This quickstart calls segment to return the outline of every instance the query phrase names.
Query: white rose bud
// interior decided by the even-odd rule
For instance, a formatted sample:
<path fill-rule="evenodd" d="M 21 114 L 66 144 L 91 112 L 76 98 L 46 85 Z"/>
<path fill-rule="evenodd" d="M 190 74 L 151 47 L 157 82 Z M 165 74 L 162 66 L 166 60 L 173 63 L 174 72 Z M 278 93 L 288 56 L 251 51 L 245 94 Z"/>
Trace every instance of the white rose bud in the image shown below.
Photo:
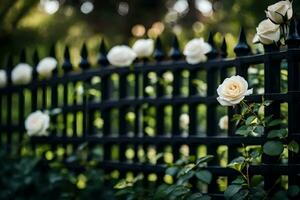
<path fill-rule="evenodd" d="M 217 99 L 222 106 L 233 106 L 241 102 L 244 98 L 244 97 L 253 93 L 253 89 L 248 90 L 248 84 L 246 80 L 242 77 L 237 75 L 238 76 L 233 76 L 224 80 L 222 84 L 218 86 L 217 92 L 219 97 Z"/>
<path fill-rule="evenodd" d="M 0 88 L 2 88 L 6 86 L 7 84 L 7 74 L 5 70 L 0 70 Z"/>
<path fill-rule="evenodd" d="M 30 82 L 32 78 L 32 67 L 29 65 L 25 63 L 21 63 L 17 65 L 16 65 L 14 69 L 12 70 L 11 75 L 12 83 L 16 85 L 22 85 L 30 83 Z"/>
<path fill-rule="evenodd" d="M 181 114 L 180 117 L 179 122 L 180 120 L 180 126 L 183 128 L 187 128 L 189 124 L 190 119 L 189 121 L 189 115 L 185 113 L 183 114 Z"/>
<path fill-rule="evenodd" d="M 274 23 L 277 24 L 281 24 L 286 22 L 292 18 L 293 14 L 292 3 L 288 0 L 284 0 L 286 1 L 280 1 L 270 6 L 269 5 L 266 12 L 266 16 Z"/>
<path fill-rule="evenodd" d="M 44 113 L 40 111 L 35 111 L 28 116 L 25 122 L 25 129 L 27 130 L 27 134 L 30 136 L 48 136 L 49 132 L 48 134 L 47 130 L 49 127 L 50 123 L 50 119 L 49 115 Z"/>
<path fill-rule="evenodd" d="M 111 65 L 118 66 L 128 66 L 132 64 L 132 63 L 135 59 L 137 55 L 136 54 L 131 48 L 125 45 L 120 45 L 116 46 L 111 49 L 110 50 L 107 55 L 107 58 Z"/>
<path fill-rule="evenodd" d="M 226 115 L 222 117 L 221 117 L 219 121 L 219 125 L 220 129 L 225 130 L 229 129 L 228 128 L 228 116 Z"/>
<path fill-rule="evenodd" d="M 151 39 L 140 39 L 136 41 L 132 47 L 132 50 L 136 53 L 137 57 L 142 58 L 148 57 L 151 56 L 154 50 L 154 41 Z"/>
<path fill-rule="evenodd" d="M 206 61 L 207 59 L 206 54 L 211 51 L 212 48 L 211 47 L 208 43 L 205 42 L 203 38 L 195 38 L 197 39 L 193 39 L 187 43 L 184 49 L 183 53 L 186 57 L 186 61 L 190 64 L 195 64 Z"/>
<path fill-rule="evenodd" d="M 256 29 L 257 31 L 256 35 L 257 34 L 254 38 L 253 42 L 257 42 L 258 41 L 262 43 L 263 44 L 267 45 L 271 44 L 280 40 L 280 26 L 273 23 L 268 19 L 261 21 L 260 23 Z"/>
<path fill-rule="evenodd" d="M 174 78 L 173 73 L 169 72 L 165 72 L 163 75 L 163 79 L 167 82 L 173 82 Z"/>
<path fill-rule="evenodd" d="M 38 63 L 37 68 L 37 70 L 36 68 L 38 74 L 45 78 L 50 78 L 52 75 L 53 70 L 57 67 L 57 60 L 55 58 L 51 57 L 47 57 L 45 58 L 44 58 Z"/>

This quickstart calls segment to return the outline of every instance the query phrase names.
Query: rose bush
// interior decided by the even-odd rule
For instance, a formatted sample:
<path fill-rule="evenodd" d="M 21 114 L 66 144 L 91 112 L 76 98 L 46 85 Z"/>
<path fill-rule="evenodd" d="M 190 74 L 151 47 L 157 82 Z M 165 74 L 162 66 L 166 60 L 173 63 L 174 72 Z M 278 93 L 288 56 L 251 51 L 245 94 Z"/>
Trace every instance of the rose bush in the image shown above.
<path fill-rule="evenodd" d="M 25 63 L 19 63 L 21 64 L 16 65 L 14 69 L 12 70 L 11 75 L 11 79 L 13 84 L 18 85 L 22 85 L 30 83 L 30 82 L 32 79 L 32 67 L 29 65 Z"/>
<path fill-rule="evenodd" d="M 140 39 L 136 41 L 132 47 L 132 49 L 136 54 L 138 58 L 143 58 L 151 56 L 154 50 L 154 41 L 151 39 Z"/>
<path fill-rule="evenodd" d="M 0 88 L 2 88 L 6 86 L 7 84 L 7 74 L 5 70 L 0 70 Z"/>
<path fill-rule="evenodd" d="M 116 66 L 127 66 L 131 65 L 134 60 L 136 59 L 137 55 L 131 48 L 125 45 L 119 45 L 117 46 L 116 46 L 111 49 L 110 50 L 107 55 L 107 58 L 110 64 Z"/>
<path fill-rule="evenodd" d="M 27 130 L 27 134 L 30 136 L 48 136 L 49 133 L 47 131 L 50 125 L 50 119 L 49 115 L 40 111 L 35 111 L 29 115 L 25 121 L 25 129 Z"/>
<path fill-rule="evenodd" d="M 229 78 L 226 78 L 221 85 L 220 84 L 217 90 L 218 95 L 217 99 L 221 105 L 226 106 L 233 106 L 241 102 L 245 97 L 245 96 L 249 95 L 253 93 L 253 89 L 248 89 L 248 84 L 246 80 L 242 77 L 237 75 L 238 76 L 233 76 Z"/>
<path fill-rule="evenodd" d="M 211 51 L 212 48 L 211 47 L 208 43 L 205 42 L 203 38 L 195 38 L 188 42 L 185 47 L 183 53 L 186 57 L 186 61 L 190 64 L 196 64 L 200 62 L 203 62 L 207 60 L 207 56 L 204 54 L 206 54 Z"/>

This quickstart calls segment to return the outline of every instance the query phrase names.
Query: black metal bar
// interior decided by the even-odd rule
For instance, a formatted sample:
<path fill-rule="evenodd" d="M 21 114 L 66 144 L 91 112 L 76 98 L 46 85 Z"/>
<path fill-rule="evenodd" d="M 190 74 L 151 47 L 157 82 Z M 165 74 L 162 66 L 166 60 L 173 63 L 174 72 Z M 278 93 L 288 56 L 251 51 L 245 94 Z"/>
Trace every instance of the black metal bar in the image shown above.
<path fill-rule="evenodd" d="M 165 130 L 164 111 L 165 106 L 163 105 L 158 104 L 157 106 L 156 104 L 156 129 L 155 134 L 158 135 L 163 135 Z M 161 62 L 163 60 L 164 56 L 163 48 L 159 37 L 157 37 L 155 46 L 154 57 L 157 62 Z M 164 90 L 163 86 L 160 81 L 157 81 L 156 88 L 156 97 L 159 98 L 163 96 L 164 96 Z M 164 151 L 164 146 L 162 145 L 157 145 L 156 150 L 157 153 L 163 153 Z M 162 79 L 162 74 L 164 73 L 163 69 L 162 71 L 158 71 L 156 74 L 158 80 Z M 158 175 L 158 180 L 157 182 L 159 183 L 163 181 L 162 176 Z M 160 157 L 157 161 L 158 165 L 160 163 L 163 163 L 163 159 L 161 158 Z"/>
<path fill-rule="evenodd" d="M 8 93 L 10 94 L 7 94 L 7 105 L 6 112 L 7 122 L 6 124 L 8 128 L 7 127 L 6 134 L 6 150 L 9 154 L 11 150 L 12 140 L 12 131 L 10 127 L 12 126 L 12 93 Z M 7 62 L 6 66 L 7 70 L 8 80 L 8 88 L 10 84 L 12 84 L 11 76 L 11 72 L 13 65 L 13 60 L 12 56 L 9 56 Z"/>
<path fill-rule="evenodd" d="M 295 133 L 300 131 L 300 125 L 298 119 L 297 121 L 300 110 L 300 101 L 295 99 L 295 97 L 292 92 L 300 90 L 300 83 L 299 79 L 300 69 L 300 60 L 298 56 L 294 56 L 289 54 L 292 49 L 296 49 L 300 47 L 300 36 L 298 32 L 298 23 L 296 19 L 293 19 L 290 24 L 289 30 L 289 34 L 287 39 L 288 51 L 287 55 L 288 69 L 288 90 L 290 94 L 288 105 L 288 127 L 289 133 L 288 135 L 289 141 L 295 140 L 299 143 L 300 141 L 295 138 Z M 289 165 L 300 163 L 300 155 L 293 152 L 289 151 Z M 289 177 L 288 180 L 290 185 L 299 184 L 300 180 L 299 176 L 295 176 L 293 170 L 288 173 Z M 295 198 L 299 198 L 299 194 Z"/>
<path fill-rule="evenodd" d="M 109 136 L 111 133 L 111 108 L 101 109 L 101 116 L 103 120 L 103 126 L 102 131 L 104 136 Z M 101 101 L 105 101 L 110 99 L 111 95 L 110 84 L 111 83 L 109 74 L 101 77 Z M 107 53 L 104 38 L 101 43 L 99 48 L 99 52 L 98 63 L 102 65 L 102 69 L 106 69 L 108 66 L 108 61 L 106 55 Z M 104 160 L 110 160 L 111 156 L 111 145 L 112 144 L 108 143 L 104 145 L 103 144 L 104 156 Z"/>
<path fill-rule="evenodd" d="M 180 124 L 179 119 L 180 121 L 181 110 L 182 104 L 173 104 L 172 107 L 172 125 L 171 129 L 172 131 L 172 135 L 177 136 L 175 135 L 180 135 Z M 176 97 L 181 95 L 181 91 L 180 91 L 182 83 L 182 75 L 181 77 L 182 70 L 178 69 L 176 69 L 172 71 L 173 75 L 173 88 L 172 97 Z M 175 61 L 176 61 L 182 57 L 182 55 L 179 48 L 179 43 L 177 37 L 175 36 L 173 40 L 173 44 L 172 48 L 170 52 L 170 57 Z M 174 150 L 172 151 L 174 160 L 178 160 L 179 158 L 179 152 L 180 146 L 175 144 L 172 148 Z"/>
<path fill-rule="evenodd" d="M 206 135 L 209 136 L 213 136 L 217 134 L 216 104 L 207 104 L 206 107 Z M 207 86 L 207 97 L 215 96 L 217 87 L 218 73 L 217 69 L 213 68 L 211 68 L 207 70 L 206 78 Z M 214 34 L 210 33 L 208 40 L 208 42 L 211 46 L 211 50 L 207 55 L 207 56 L 209 60 L 216 59 L 218 56 L 218 52 L 215 46 L 214 39 L 213 40 Z M 212 181 L 208 188 L 209 193 L 210 192 L 214 192 L 218 191 L 217 182 L 217 178 L 214 174 Z M 207 145 L 207 154 L 214 155 L 216 155 L 217 146 L 213 145 L 209 145 L 208 147 Z M 215 158 L 208 164 L 213 165 L 217 165 L 218 163 L 217 157 L 213 157 Z"/>
<path fill-rule="evenodd" d="M 268 56 L 268 52 L 277 51 L 280 49 L 274 44 L 273 45 L 269 45 L 265 46 L 265 52 L 266 57 L 264 65 L 264 76 L 265 92 L 266 94 L 271 93 L 280 93 L 280 83 L 281 79 L 280 75 L 281 65 L 281 60 L 279 59 L 270 59 Z M 271 169 L 267 171 L 266 172 L 264 176 L 264 186 L 266 190 L 270 190 L 275 191 L 280 187 L 278 184 L 274 186 L 274 183 L 275 185 L 277 179 L 280 178 L 279 174 L 274 172 Z M 280 117 L 280 102 L 276 101 L 274 101 L 270 106 L 266 107 L 265 108 L 265 116 L 272 116 L 273 119 L 279 119 Z M 275 156 L 269 156 L 265 154 L 263 154 L 262 158 L 262 162 L 268 164 L 278 163 L 279 162 L 279 158 Z M 271 129 L 266 129 L 265 131 L 266 133 Z M 265 134 L 265 139 L 267 135 L 268 134 Z"/>
<path fill-rule="evenodd" d="M 20 124 L 24 124 L 24 111 L 25 105 L 24 90 L 21 90 L 18 94 L 18 123 Z M 18 154 L 20 154 L 22 146 L 21 145 L 23 140 L 24 132 L 25 131 L 24 126 L 22 128 L 18 130 L 19 137 L 18 138 L 19 145 Z M 23 49 L 20 56 L 20 63 L 25 63 L 26 61 L 26 53 L 25 49 Z"/>
<path fill-rule="evenodd" d="M 66 74 L 70 72 L 73 68 L 70 58 L 70 54 L 69 47 L 67 46 L 65 47 L 64 56 L 64 61 L 62 67 L 62 68 Z M 69 82 L 65 82 L 64 84 L 63 82 L 63 107 L 69 105 L 68 102 L 68 95 L 72 95 L 73 94 L 69 94 Z M 67 138 L 68 119 L 68 113 L 64 112 L 62 113 L 64 125 L 62 132 L 62 137 Z M 64 159 L 66 158 L 67 154 L 67 145 L 63 145 L 64 151 Z"/>

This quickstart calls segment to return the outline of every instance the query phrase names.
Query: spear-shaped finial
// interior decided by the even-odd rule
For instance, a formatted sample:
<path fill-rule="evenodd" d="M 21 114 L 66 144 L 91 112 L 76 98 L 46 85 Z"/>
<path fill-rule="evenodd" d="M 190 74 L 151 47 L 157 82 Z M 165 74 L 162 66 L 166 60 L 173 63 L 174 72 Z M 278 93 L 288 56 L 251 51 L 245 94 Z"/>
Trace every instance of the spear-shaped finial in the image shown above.
<path fill-rule="evenodd" d="M 251 49 L 247 42 L 246 37 L 245 31 L 243 27 L 241 27 L 240 35 L 239 36 L 239 40 L 237 44 L 234 49 L 235 54 L 238 56 L 244 56 L 250 54 L 251 50 Z"/>

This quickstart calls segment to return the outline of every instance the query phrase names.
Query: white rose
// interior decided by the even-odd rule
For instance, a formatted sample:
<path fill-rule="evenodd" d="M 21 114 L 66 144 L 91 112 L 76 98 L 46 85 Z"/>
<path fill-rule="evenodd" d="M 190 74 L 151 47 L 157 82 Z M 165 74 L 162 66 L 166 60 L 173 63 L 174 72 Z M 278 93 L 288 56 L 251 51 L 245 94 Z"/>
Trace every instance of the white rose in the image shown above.
<path fill-rule="evenodd" d="M 280 26 L 273 23 L 268 19 L 261 21 L 260 23 L 256 29 L 257 32 L 255 38 L 254 36 L 253 42 L 260 42 L 263 44 L 267 45 L 271 44 L 280 40 Z"/>
<path fill-rule="evenodd" d="M 132 64 L 132 63 L 135 59 L 137 55 L 136 54 L 131 48 L 125 45 L 119 45 L 117 46 L 116 46 L 111 49 L 110 50 L 107 55 L 107 58 L 110 63 L 111 64 L 115 66 L 128 66 Z"/>
<path fill-rule="evenodd" d="M 0 70 L 0 88 L 2 88 L 6 86 L 7 82 L 7 74 L 5 70 Z"/>
<path fill-rule="evenodd" d="M 21 63 L 17 65 L 16 65 L 14 69 L 12 70 L 11 75 L 12 83 L 16 85 L 28 84 L 31 81 L 32 77 L 32 67 L 29 65 L 25 63 Z"/>
<path fill-rule="evenodd" d="M 193 39 L 187 43 L 184 49 L 183 53 L 186 57 L 186 61 L 190 64 L 194 64 L 208 60 L 205 54 L 206 54 L 211 51 L 212 48 L 211 47 L 208 43 L 205 42 L 203 38 L 195 38 L 197 39 Z"/>
<path fill-rule="evenodd" d="M 189 121 L 189 115 L 185 113 L 183 114 L 181 114 L 179 119 L 180 123 L 180 126 L 183 128 L 187 128 L 189 124 L 190 119 Z"/>
<path fill-rule="evenodd" d="M 35 111 L 28 116 L 25 122 L 25 127 L 29 136 L 48 136 L 49 132 L 48 134 L 47 130 L 49 127 L 50 123 L 50 119 L 49 115 L 44 113 L 40 111 Z"/>
<path fill-rule="evenodd" d="M 174 78 L 173 73 L 169 72 L 165 72 L 163 75 L 163 79 L 167 82 L 173 82 Z"/>
<path fill-rule="evenodd" d="M 37 68 L 37 73 L 43 77 L 48 78 L 50 78 L 52 75 L 53 70 L 57 67 L 57 60 L 55 58 L 51 57 L 48 57 L 44 58 L 38 63 Z"/>
<path fill-rule="evenodd" d="M 228 128 L 228 116 L 226 115 L 222 117 L 221 117 L 219 121 L 219 125 L 220 129 L 225 130 L 229 129 Z"/>
<path fill-rule="evenodd" d="M 277 24 L 281 24 L 286 22 L 292 18 L 293 14 L 292 3 L 288 0 L 284 0 L 286 1 L 280 1 L 270 6 L 269 5 L 266 12 L 266 16 L 274 23 Z"/>
<path fill-rule="evenodd" d="M 142 58 L 151 56 L 154 50 L 154 41 L 151 39 L 140 39 L 136 41 L 132 47 L 132 50 L 136 53 L 137 57 Z"/>
<path fill-rule="evenodd" d="M 218 86 L 217 92 L 219 97 L 217 99 L 222 106 L 232 106 L 237 104 L 244 99 L 245 96 L 253 93 L 253 89 L 248 90 L 248 84 L 246 80 L 242 77 L 237 75 L 238 76 L 233 76 L 224 80 L 222 84 Z"/>

